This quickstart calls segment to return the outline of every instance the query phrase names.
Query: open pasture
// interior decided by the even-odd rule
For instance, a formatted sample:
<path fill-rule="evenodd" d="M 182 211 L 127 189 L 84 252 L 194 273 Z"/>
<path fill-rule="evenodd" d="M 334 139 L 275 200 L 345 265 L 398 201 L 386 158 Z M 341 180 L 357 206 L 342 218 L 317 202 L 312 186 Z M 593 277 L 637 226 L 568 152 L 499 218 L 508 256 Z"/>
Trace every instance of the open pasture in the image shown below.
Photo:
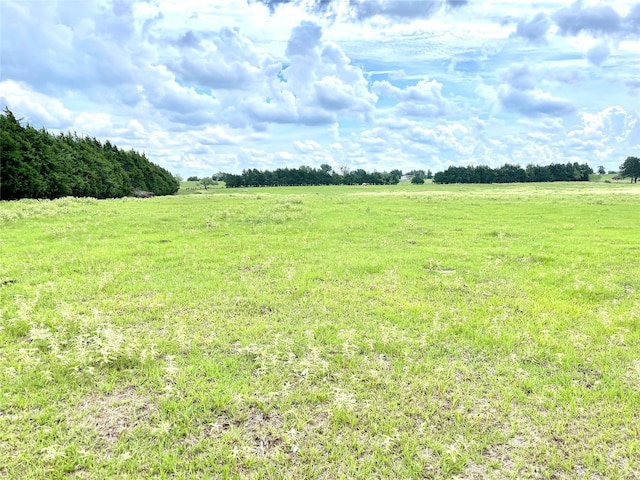
<path fill-rule="evenodd" d="M 25 201 L 0 203 L 0 477 L 13 478 L 428 478 L 640 478 L 640 186 L 626 184 L 589 183 L 519 185 L 266 188 L 245 190 L 213 189 L 201 194 L 148 199 Z"/>

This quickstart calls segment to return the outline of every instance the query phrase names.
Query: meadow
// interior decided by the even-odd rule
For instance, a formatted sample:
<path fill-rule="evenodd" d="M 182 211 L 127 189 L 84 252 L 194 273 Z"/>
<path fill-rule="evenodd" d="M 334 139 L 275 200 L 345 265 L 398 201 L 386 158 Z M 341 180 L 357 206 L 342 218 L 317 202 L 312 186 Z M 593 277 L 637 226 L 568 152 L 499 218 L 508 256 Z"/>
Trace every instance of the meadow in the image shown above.
<path fill-rule="evenodd" d="M 543 478 L 636 479 L 640 471 L 640 186 L 623 183 L 581 183 L 463 186 L 417 185 L 232 189 L 219 188 L 168 197 L 107 200 L 65 198 L 53 201 L 0 202 L 0 477 L 37 479 L 66 478 L 415 478 Z"/>

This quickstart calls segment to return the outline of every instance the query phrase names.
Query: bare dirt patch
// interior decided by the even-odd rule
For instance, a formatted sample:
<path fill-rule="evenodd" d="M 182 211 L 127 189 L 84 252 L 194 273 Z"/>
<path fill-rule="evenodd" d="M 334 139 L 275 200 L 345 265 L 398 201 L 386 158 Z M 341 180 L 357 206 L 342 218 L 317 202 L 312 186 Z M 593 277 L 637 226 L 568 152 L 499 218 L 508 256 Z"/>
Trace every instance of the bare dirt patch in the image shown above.
<path fill-rule="evenodd" d="M 122 434 L 133 431 L 138 425 L 149 424 L 149 420 L 157 415 L 158 410 L 156 405 L 147 397 L 139 394 L 133 387 L 98 395 L 94 394 L 88 396 L 77 406 L 72 415 L 82 427 L 92 430 L 105 444 L 112 445 L 116 443 Z"/>
<path fill-rule="evenodd" d="M 202 438 L 210 438 L 219 439 L 233 429 L 238 429 L 243 439 L 243 443 L 249 447 L 251 452 L 257 456 L 265 456 L 276 450 L 284 443 L 283 434 L 283 430 L 284 420 L 281 414 L 275 411 L 264 412 L 257 409 L 252 409 L 247 413 L 246 418 L 236 418 L 232 419 L 226 416 L 219 417 L 213 422 L 203 426 L 197 438 L 190 438 L 188 443 L 195 444 Z"/>

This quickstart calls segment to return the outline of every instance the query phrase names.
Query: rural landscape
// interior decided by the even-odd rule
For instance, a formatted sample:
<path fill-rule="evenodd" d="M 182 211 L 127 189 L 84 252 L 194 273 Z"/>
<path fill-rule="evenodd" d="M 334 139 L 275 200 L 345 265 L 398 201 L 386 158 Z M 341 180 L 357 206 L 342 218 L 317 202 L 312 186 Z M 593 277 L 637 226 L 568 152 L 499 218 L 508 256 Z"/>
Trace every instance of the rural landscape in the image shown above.
<path fill-rule="evenodd" d="M 531 2 L 452 0 L 0 0 L 0 479 L 196 479 L 637 480 L 640 474 L 640 8 L 639 0 L 567 0 Z"/>
<path fill-rule="evenodd" d="M 239 189 L 209 188 L 155 198 L 24 200 L 0 203 L 0 352 L 0 475 L 9 478 L 637 478 L 640 473 L 640 334 L 638 186 L 627 181 L 489 185 L 425 185 L 284 187 Z"/>

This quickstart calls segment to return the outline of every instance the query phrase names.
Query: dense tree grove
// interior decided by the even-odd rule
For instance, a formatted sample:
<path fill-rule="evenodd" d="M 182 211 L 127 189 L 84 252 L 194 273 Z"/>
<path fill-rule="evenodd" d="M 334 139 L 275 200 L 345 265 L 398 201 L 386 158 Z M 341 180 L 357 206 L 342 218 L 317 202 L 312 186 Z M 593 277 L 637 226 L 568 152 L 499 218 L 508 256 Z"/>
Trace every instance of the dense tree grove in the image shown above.
<path fill-rule="evenodd" d="M 575 181 L 588 181 L 593 171 L 587 164 L 568 163 L 566 164 L 552 164 L 544 166 L 529 165 L 524 169 L 518 165 L 506 164 L 501 167 L 493 169 L 487 166 L 450 167 L 445 171 L 436 173 L 433 178 L 434 183 L 446 184 L 455 183 L 503 183 L 536 182 Z"/>
<path fill-rule="evenodd" d="M 349 185 L 374 184 L 378 185 L 398 183 L 402 174 L 398 169 L 391 172 L 375 172 L 369 173 L 362 169 L 347 172 L 343 175 L 333 171 L 329 165 L 324 164 L 318 169 L 306 166 L 302 166 L 298 168 L 280 168 L 273 171 L 253 169 L 244 170 L 241 175 L 229 174 L 219 174 L 220 179 L 224 181 L 228 188 L 259 186 L 313 185 L 332 185 L 345 184 Z"/>
<path fill-rule="evenodd" d="M 108 141 L 103 144 L 94 138 L 65 134 L 54 135 L 44 130 L 22 125 L 6 107 L 0 118 L 0 198 L 5 200 L 27 198 L 57 198 L 67 196 L 113 198 L 131 195 L 137 190 L 163 195 L 174 194 L 179 188 L 179 182 L 170 172 L 150 162 L 145 155 L 132 150 L 128 151 L 119 149 Z"/>

